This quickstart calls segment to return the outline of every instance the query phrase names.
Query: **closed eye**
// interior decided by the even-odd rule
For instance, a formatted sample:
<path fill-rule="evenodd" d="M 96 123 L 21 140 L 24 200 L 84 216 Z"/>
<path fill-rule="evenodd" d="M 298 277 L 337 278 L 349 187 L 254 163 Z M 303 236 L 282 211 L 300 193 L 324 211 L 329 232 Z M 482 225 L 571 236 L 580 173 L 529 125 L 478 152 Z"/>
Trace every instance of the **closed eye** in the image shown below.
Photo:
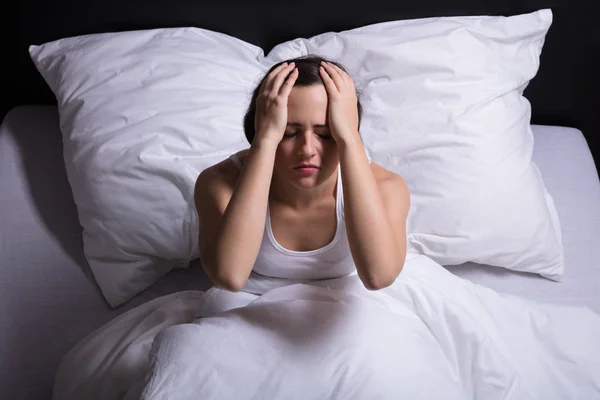
<path fill-rule="evenodd" d="M 324 140 L 328 140 L 332 139 L 332 136 L 328 133 L 317 133 L 317 135 L 320 139 Z M 283 136 L 284 139 L 290 139 L 298 135 L 295 132 L 293 133 L 285 133 Z"/>

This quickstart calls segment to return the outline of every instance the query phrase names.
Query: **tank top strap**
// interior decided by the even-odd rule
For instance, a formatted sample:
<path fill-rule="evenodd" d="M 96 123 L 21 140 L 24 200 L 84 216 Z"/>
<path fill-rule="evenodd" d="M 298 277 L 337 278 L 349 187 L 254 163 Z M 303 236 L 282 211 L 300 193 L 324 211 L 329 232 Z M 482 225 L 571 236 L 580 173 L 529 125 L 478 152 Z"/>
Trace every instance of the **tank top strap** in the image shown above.
<path fill-rule="evenodd" d="M 341 170 L 341 166 L 338 164 L 338 177 L 336 195 L 336 208 L 338 224 L 342 221 L 345 221 L 344 208 L 343 187 Z"/>
<path fill-rule="evenodd" d="M 242 165 L 241 162 L 237 156 L 236 153 L 233 153 L 229 158 L 236 166 L 240 171 L 242 169 Z"/>
<path fill-rule="evenodd" d="M 370 154 L 370 152 L 365 146 L 365 153 L 367 157 L 369 164 L 372 162 L 372 158 Z"/>

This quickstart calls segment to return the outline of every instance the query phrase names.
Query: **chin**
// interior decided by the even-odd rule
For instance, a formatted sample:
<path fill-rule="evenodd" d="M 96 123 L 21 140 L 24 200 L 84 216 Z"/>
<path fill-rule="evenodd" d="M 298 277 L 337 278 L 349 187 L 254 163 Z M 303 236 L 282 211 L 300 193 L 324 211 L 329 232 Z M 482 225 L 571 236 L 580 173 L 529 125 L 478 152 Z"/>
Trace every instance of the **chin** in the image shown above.
<path fill-rule="evenodd" d="M 315 176 L 313 177 L 304 177 L 292 179 L 290 179 L 291 184 L 295 187 L 299 189 L 310 190 L 308 189 L 313 189 L 319 186 L 322 182 Z"/>
<path fill-rule="evenodd" d="M 332 175 L 337 175 L 337 170 L 334 169 L 332 172 L 325 170 L 321 170 L 317 173 L 313 175 L 307 176 L 296 176 L 292 175 L 289 180 L 292 184 L 299 189 L 303 189 L 307 190 L 314 189 L 320 186 L 325 184 L 331 180 L 329 179 L 336 178 Z"/>

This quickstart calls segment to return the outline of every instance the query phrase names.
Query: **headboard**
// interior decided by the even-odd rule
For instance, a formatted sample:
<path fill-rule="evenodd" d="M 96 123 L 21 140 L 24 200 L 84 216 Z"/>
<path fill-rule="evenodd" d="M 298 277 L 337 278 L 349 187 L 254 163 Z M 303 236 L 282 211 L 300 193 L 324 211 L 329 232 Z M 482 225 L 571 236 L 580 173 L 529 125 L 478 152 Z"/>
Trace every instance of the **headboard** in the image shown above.
<path fill-rule="evenodd" d="M 5 84 L 0 101 L 0 118 L 13 106 L 24 104 L 55 104 L 54 97 L 30 60 L 27 49 L 30 44 L 39 44 L 64 37 L 92 33 L 183 26 L 195 26 L 226 33 L 262 47 L 266 53 L 278 43 L 298 37 L 308 37 L 328 31 L 338 31 L 390 20 L 439 16 L 480 15 L 512 15 L 530 12 L 543 8 L 552 8 L 554 15 L 554 22 L 547 36 L 541 59 L 540 71 L 524 93 L 532 105 L 532 123 L 571 126 L 582 130 L 589 143 L 596 160 L 600 160 L 600 146 L 592 143 L 594 136 L 600 133 L 600 100 L 597 92 L 600 87 L 600 72 L 598 60 L 600 51 L 600 27 L 592 9 L 597 0 L 425 0 L 413 1 L 391 0 L 301 0 L 214 0 L 210 1 L 188 0 L 109 0 L 92 2 L 69 0 L 18 0 L 16 18 L 11 18 L 9 13 L 5 14 L 4 23 L 8 23 L 8 34 L 2 35 L 2 48 Z"/>

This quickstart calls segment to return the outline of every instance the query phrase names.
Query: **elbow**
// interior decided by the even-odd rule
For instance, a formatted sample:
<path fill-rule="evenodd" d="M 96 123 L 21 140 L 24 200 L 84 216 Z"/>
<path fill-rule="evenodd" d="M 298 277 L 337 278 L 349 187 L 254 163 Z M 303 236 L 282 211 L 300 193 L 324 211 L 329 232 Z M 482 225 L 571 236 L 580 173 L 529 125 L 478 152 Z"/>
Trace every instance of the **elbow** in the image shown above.
<path fill-rule="evenodd" d="M 237 292 L 242 290 L 246 283 L 247 279 L 243 279 L 239 277 L 231 276 L 227 274 L 220 273 L 218 268 L 211 268 L 203 264 L 205 273 L 213 284 L 215 286 L 220 289 L 226 290 L 232 292 Z"/>
<path fill-rule="evenodd" d="M 375 291 L 383 289 L 390 286 L 396 280 L 394 279 L 369 278 L 371 279 L 364 279 L 362 280 L 365 287 L 367 289 L 371 291 Z"/>
<path fill-rule="evenodd" d="M 226 290 L 232 292 L 236 292 L 241 291 L 244 287 L 246 283 L 247 279 L 243 279 L 237 276 L 223 276 L 220 274 L 216 274 L 211 280 L 215 286 L 221 289 Z"/>
<path fill-rule="evenodd" d="M 237 292 L 241 291 L 244 286 L 244 284 L 239 284 L 239 283 L 232 280 L 213 280 L 213 284 L 220 289 L 226 290 L 232 292 Z"/>
<path fill-rule="evenodd" d="M 399 275 L 403 267 L 398 268 L 390 269 L 391 273 L 384 273 L 374 274 L 371 276 L 361 278 L 362 281 L 366 289 L 373 291 L 381 290 L 390 286 L 395 282 Z"/>

